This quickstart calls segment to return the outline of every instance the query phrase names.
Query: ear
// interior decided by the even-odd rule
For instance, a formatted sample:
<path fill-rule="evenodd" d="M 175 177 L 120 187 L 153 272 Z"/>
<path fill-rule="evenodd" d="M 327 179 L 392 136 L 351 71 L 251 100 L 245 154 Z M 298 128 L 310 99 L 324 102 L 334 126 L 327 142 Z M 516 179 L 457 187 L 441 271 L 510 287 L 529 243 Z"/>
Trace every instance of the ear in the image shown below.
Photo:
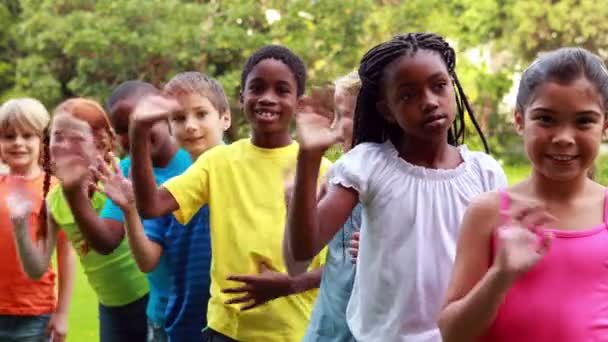
<path fill-rule="evenodd" d="M 514 120 L 516 131 L 518 135 L 522 135 L 523 134 L 524 124 L 525 119 L 524 115 L 521 111 L 517 110 L 514 113 Z"/>
<path fill-rule="evenodd" d="M 223 131 L 226 131 L 231 125 L 232 120 L 231 119 L 231 113 L 229 109 L 227 109 L 227 110 L 220 114 L 220 119 L 222 122 L 222 127 Z"/>
<path fill-rule="evenodd" d="M 382 115 L 386 121 L 390 123 L 395 124 L 396 122 L 395 118 L 391 115 L 388 105 L 387 106 L 386 100 L 381 100 L 377 102 L 376 103 L 376 108 Z"/>

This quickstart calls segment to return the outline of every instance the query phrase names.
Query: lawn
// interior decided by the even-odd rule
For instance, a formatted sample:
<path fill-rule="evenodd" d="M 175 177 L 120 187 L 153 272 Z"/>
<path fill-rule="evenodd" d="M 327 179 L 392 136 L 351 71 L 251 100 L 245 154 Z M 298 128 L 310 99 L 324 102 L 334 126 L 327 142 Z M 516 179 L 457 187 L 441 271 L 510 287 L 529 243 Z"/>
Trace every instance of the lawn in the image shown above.
<path fill-rule="evenodd" d="M 97 304 L 95 295 L 89 286 L 84 275 L 79 265 L 78 269 L 72 304 L 70 312 L 69 325 L 69 329 L 67 341 L 71 342 L 94 341 L 98 341 L 98 327 Z M 513 183 L 521 180 L 529 174 L 529 167 L 525 166 L 504 166 L 509 182 Z"/>

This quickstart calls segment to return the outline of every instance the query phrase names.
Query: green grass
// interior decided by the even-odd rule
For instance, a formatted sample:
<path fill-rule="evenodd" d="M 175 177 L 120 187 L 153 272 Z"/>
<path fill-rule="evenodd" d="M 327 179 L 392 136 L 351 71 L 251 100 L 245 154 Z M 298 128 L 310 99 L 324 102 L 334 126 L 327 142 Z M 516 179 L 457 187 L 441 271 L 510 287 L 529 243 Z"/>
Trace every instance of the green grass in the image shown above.
<path fill-rule="evenodd" d="M 89 285 L 83 272 L 79 262 L 77 262 L 77 271 L 69 318 L 69 322 L 67 340 L 69 342 L 98 341 L 98 303 L 95 294 Z"/>

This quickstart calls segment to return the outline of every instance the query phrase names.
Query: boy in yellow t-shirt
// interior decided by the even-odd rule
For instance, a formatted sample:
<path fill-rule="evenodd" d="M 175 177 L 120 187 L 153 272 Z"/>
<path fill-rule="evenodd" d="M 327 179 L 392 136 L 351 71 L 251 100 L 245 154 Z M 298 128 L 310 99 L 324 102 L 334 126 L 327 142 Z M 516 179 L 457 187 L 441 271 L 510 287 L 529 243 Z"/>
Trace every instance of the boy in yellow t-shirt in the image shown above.
<path fill-rule="evenodd" d="M 138 208 L 144 216 L 153 217 L 173 212 L 178 221 L 185 223 L 205 204 L 209 205 L 212 248 L 211 292 L 205 341 L 245 341 L 294 342 L 302 340 L 316 294 L 320 279 L 320 256 L 312 261 L 310 268 L 315 270 L 296 277 L 288 277 L 282 255 L 282 244 L 286 214 L 284 186 L 286 173 L 295 167 L 298 147 L 289 134 L 289 127 L 305 89 L 306 71 L 302 60 L 285 47 L 272 45 L 261 48 L 249 58 L 242 73 L 240 102 L 252 128 L 251 138 L 240 140 L 230 145 L 216 147 L 204 154 L 183 174 L 168 181 L 159 188 L 155 187 L 149 153 L 148 133 L 152 123 L 167 117 L 169 113 L 179 109 L 179 104 L 171 98 L 149 97 L 138 104 L 131 129 L 132 176 Z M 324 160 L 321 173 L 327 169 L 330 163 Z"/>

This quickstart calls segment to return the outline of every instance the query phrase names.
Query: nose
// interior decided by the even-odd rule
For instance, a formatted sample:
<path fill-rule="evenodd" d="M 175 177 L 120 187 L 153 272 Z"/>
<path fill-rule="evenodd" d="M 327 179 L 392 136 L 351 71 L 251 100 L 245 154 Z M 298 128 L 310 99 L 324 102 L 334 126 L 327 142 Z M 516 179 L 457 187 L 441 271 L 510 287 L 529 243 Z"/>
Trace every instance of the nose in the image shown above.
<path fill-rule="evenodd" d="M 425 88 L 422 93 L 421 100 L 421 104 L 423 113 L 431 113 L 435 111 L 439 106 L 439 99 L 437 95 L 429 88 Z"/>
<path fill-rule="evenodd" d="M 186 132 L 191 133 L 192 133 L 196 131 L 197 126 L 194 119 L 190 116 L 187 116 L 185 122 L 185 126 Z"/>
<path fill-rule="evenodd" d="M 563 126 L 557 128 L 553 135 L 551 142 L 559 146 L 567 146 L 575 144 L 575 132 L 573 128 L 569 126 Z"/>
<path fill-rule="evenodd" d="M 269 91 L 264 92 L 259 100 L 260 104 L 268 106 L 269 105 L 273 105 L 277 103 L 277 97 L 275 92 L 271 90 L 267 90 Z"/>
<path fill-rule="evenodd" d="M 25 140 L 21 135 L 16 135 L 13 141 L 13 144 L 16 145 L 20 145 L 24 144 Z"/>

